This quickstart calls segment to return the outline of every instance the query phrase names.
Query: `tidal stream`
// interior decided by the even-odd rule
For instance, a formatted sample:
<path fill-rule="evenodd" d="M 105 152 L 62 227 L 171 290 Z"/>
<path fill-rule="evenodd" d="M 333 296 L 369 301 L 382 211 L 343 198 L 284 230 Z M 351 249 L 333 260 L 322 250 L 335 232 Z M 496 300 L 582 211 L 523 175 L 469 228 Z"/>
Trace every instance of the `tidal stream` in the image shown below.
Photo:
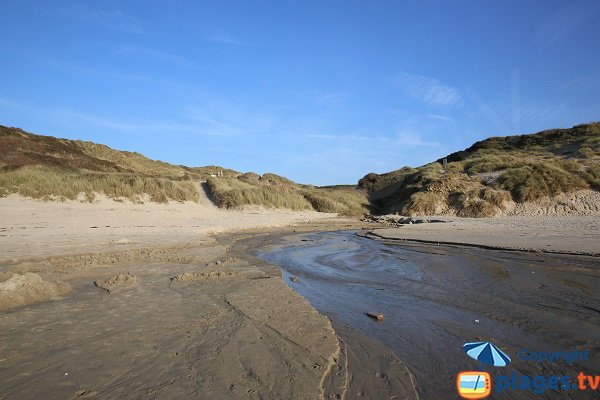
<path fill-rule="evenodd" d="M 359 236 L 353 231 L 299 234 L 287 236 L 283 242 L 261 250 L 260 258 L 281 268 L 286 282 L 332 320 L 335 326 L 348 326 L 391 349 L 415 376 L 420 399 L 458 399 L 455 380 L 458 372 L 468 370 L 485 370 L 492 375 L 492 399 L 599 399 L 600 390 L 544 389 L 540 384 L 527 390 L 527 377 L 539 376 L 568 375 L 576 384 L 579 372 L 600 376 L 600 275 L 598 258 L 491 250 L 456 246 L 444 246 L 376 241 Z M 513 359 L 506 368 L 490 367 L 470 358 L 463 352 L 462 344 L 474 341 L 491 341 L 502 349 Z M 569 364 L 565 362 L 534 362 L 519 359 L 518 354 L 523 348 L 531 351 L 588 350 L 589 360 Z M 510 376 L 513 372 L 524 389 L 508 388 L 498 394 L 497 375 Z M 376 321 L 366 316 L 367 311 L 384 314 L 384 321 Z"/>

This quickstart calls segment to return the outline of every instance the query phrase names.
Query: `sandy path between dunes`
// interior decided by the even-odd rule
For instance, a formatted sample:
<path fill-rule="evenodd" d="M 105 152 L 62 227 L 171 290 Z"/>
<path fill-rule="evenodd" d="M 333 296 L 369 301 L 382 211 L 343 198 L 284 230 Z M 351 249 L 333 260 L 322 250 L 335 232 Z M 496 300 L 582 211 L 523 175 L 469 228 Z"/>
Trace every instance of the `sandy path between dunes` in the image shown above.
<path fill-rule="evenodd" d="M 567 217 L 551 216 L 519 217 L 485 218 L 478 219 L 438 217 L 446 223 L 426 223 L 406 225 L 395 228 L 374 229 L 372 235 L 381 238 L 399 240 L 412 240 L 425 242 L 475 245 L 492 248 L 579 254 L 600 255 L 600 216 L 565 216 Z"/>

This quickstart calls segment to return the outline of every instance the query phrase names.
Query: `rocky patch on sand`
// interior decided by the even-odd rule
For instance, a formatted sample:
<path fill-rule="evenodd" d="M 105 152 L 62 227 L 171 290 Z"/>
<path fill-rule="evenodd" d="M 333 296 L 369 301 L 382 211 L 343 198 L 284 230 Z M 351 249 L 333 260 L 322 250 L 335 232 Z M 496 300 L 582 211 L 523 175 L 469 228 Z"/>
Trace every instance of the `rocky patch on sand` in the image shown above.
<path fill-rule="evenodd" d="M 70 290 L 70 286 L 66 283 L 62 282 L 51 282 L 43 280 L 41 276 L 35 273 L 29 273 L 21 274 L 14 274 L 11 278 L 4 282 L 0 283 L 0 310 L 21 306 L 37 302 L 51 300 L 57 298 Z"/>
<path fill-rule="evenodd" d="M 391 214 L 386 215 L 367 215 L 360 220 L 367 222 L 381 223 L 392 226 L 397 226 L 414 224 L 427 223 L 434 223 L 447 222 L 439 219 L 435 219 L 420 217 L 410 217 Z"/>

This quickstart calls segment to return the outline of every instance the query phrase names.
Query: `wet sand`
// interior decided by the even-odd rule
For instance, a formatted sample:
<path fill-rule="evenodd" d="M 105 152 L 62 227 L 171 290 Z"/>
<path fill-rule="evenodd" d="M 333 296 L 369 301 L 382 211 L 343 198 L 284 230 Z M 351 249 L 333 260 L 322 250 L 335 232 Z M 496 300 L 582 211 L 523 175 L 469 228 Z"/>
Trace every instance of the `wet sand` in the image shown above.
<path fill-rule="evenodd" d="M 329 317 L 342 340 L 346 331 L 364 335 L 392 351 L 398 358 L 397 365 L 405 365 L 416 380 L 416 388 L 421 399 L 456 398 L 455 380 L 458 372 L 465 370 L 477 370 L 483 366 L 466 356 L 462 350 L 462 343 L 473 341 L 492 341 L 510 354 L 514 362 L 504 369 L 490 368 L 491 375 L 516 372 L 526 375 L 569 375 L 574 379 L 580 371 L 595 375 L 600 368 L 600 274 L 597 257 L 557 255 L 484 249 L 460 246 L 436 245 L 394 241 L 382 242 L 359 237 L 352 232 L 325 233 L 288 235 L 261 251 L 260 256 L 267 261 L 282 266 L 287 283 L 310 301 L 315 308 Z M 518 350 L 524 348 L 540 351 L 589 350 L 590 360 L 569 365 L 564 362 L 552 363 L 539 363 L 517 360 Z M 497 397 L 494 393 L 491 398 L 596 399 L 600 391 L 548 391 L 541 395 L 529 391 L 507 390 Z M 387 387 L 388 395 L 403 394 L 410 382 L 405 374 L 402 382 L 386 382 L 395 374 L 388 374 L 385 369 L 367 368 L 359 372 L 364 376 L 381 377 L 380 387 Z M 367 312 L 384 313 L 385 321 L 375 321 L 365 316 Z"/>
<path fill-rule="evenodd" d="M 28 270 L 50 281 L 68 282 L 72 290 L 57 299 L 5 310 L 0 313 L 0 398 L 57 399 L 82 398 L 109 399 L 157 398 L 248 399 L 271 398 L 308 399 L 324 398 L 327 379 L 339 357 L 340 345 L 328 319 L 314 310 L 307 301 L 283 283 L 278 269 L 249 256 L 245 247 L 236 244 L 238 240 L 252 234 L 222 234 L 209 243 L 187 248 L 183 262 L 138 261 L 98 266 L 72 266 L 53 270 L 45 262 L 28 261 Z"/>

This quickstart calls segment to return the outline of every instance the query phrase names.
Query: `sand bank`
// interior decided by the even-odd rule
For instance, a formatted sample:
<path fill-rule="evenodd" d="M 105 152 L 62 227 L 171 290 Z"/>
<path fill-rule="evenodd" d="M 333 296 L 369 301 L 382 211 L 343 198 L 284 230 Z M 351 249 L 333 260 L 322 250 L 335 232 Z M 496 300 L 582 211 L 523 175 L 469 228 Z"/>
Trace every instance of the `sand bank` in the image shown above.
<path fill-rule="evenodd" d="M 405 225 L 395 228 L 384 228 L 372 230 L 372 235 L 383 239 L 404 240 L 437 243 L 464 244 L 493 248 L 575 254 L 600 255 L 600 217 L 594 216 L 568 216 L 564 217 L 554 216 L 518 217 L 486 218 L 461 218 L 435 217 L 447 221 L 443 223 L 429 223 Z"/>

